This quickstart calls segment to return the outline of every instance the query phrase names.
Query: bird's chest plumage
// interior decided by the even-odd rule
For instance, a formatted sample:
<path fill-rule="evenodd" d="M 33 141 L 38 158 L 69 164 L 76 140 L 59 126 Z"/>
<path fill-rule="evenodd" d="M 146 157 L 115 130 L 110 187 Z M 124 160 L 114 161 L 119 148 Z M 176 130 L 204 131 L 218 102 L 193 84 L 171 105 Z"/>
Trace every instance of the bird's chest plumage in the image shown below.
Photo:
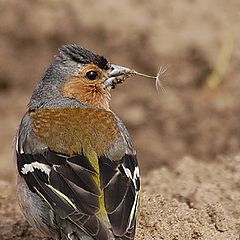
<path fill-rule="evenodd" d="M 112 145 L 120 134 L 119 128 L 113 115 L 110 111 L 99 109 L 94 109 L 90 108 L 86 109 L 76 108 L 67 108 L 63 109 L 47 109 L 37 110 L 30 113 L 32 121 L 32 128 L 35 134 L 53 151 L 72 156 L 83 152 L 86 153 L 93 151 L 99 156 L 103 155 L 106 150 Z"/>

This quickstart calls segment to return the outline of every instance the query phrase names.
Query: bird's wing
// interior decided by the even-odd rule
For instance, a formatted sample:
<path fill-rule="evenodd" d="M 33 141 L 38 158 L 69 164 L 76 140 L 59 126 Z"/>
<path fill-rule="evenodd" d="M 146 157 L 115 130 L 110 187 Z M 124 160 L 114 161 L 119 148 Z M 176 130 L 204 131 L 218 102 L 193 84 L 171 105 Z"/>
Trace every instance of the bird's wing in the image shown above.
<path fill-rule="evenodd" d="M 51 115 L 43 119 L 33 116 L 25 115 L 20 127 L 19 133 L 16 146 L 18 169 L 19 173 L 25 180 L 30 190 L 39 195 L 56 213 L 62 219 L 67 219 L 91 236 L 95 239 L 113 239 L 110 228 L 117 239 L 133 239 L 135 230 L 136 212 L 138 201 L 139 179 L 139 170 L 137 164 L 136 157 L 129 151 L 122 155 L 122 143 L 118 141 L 114 143 L 109 151 L 105 151 L 101 154 L 101 148 L 105 148 L 107 144 L 104 140 L 100 141 L 97 131 L 93 131 L 94 140 L 89 139 L 91 134 L 86 136 L 88 143 L 80 138 L 83 136 L 78 136 L 75 129 L 73 130 L 65 124 L 60 113 L 55 115 L 59 121 L 49 123 L 48 119 L 52 119 Z M 70 151 L 68 155 L 65 141 L 67 137 L 63 132 L 67 130 L 70 134 Z M 82 145 L 76 153 L 74 141 L 78 141 L 78 145 Z M 51 128 L 54 123 L 57 125 L 57 132 L 52 132 Z M 98 140 L 98 146 L 92 147 Z M 71 139 L 72 132 L 75 132 L 73 139 Z M 54 140 L 58 145 L 54 148 Z M 110 129 L 111 134 L 116 130 Z M 95 129 L 91 125 L 89 129 Z M 85 122 L 89 125 L 89 121 Z M 115 152 L 118 152 L 117 157 Z M 87 146 L 89 143 L 91 147 Z"/>
<path fill-rule="evenodd" d="M 104 157 L 105 159 L 100 162 L 100 168 L 102 172 L 101 176 L 113 176 L 106 184 L 103 179 L 104 187 L 105 204 L 109 219 L 116 239 L 128 240 L 129 239 L 134 239 L 136 227 L 136 220 L 138 208 L 139 201 L 140 179 L 139 167 L 137 161 L 136 152 L 133 147 L 132 143 L 127 130 L 124 125 L 119 118 L 115 115 L 116 120 L 118 124 L 123 140 L 124 138 L 125 146 L 125 151 L 122 158 L 120 162 L 115 169 L 114 165 L 117 163 L 111 159 L 116 159 L 116 155 L 119 145 L 124 145 L 119 143 L 114 143 L 115 151 L 110 152 L 107 154 L 108 158 Z M 121 236 L 119 238 L 116 236 Z"/>

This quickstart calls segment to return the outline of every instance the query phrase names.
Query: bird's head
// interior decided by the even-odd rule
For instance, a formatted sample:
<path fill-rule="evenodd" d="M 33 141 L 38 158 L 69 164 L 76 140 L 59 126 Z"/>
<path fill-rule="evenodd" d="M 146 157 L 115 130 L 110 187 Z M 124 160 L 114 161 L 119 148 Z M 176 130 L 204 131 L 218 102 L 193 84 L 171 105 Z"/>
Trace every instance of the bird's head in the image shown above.
<path fill-rule="evenodd" d="M 65 45 L 60 49 L 60 53 L 49 67 L 46 72 L 43 78 L 38 84 L 34 91 L 29 104 L 29 109 L 56 107 L 74 106 L 79 104 L 86 105 L 90 105 L 94 107 L 101 108 L 108 110 L 109 108 L 110 94 L 110 89 L 115 87 L 119 83 L 123 82 L 128 77 L 135 74 L 135 71 L 127 68 L 111 64 L 105 57 L 96 54 L 78 45 Z"/>

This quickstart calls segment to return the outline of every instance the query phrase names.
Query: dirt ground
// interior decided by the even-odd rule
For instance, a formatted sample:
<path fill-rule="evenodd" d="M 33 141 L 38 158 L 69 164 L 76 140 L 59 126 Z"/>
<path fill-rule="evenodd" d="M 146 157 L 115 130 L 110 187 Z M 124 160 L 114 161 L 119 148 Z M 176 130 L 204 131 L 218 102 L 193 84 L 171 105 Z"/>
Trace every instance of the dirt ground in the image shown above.
<path fill-rule="evenodd" d="M 142 175 L 142 189 L 140 215 L 137 240 L 147 239 L 182 240 L 186 239 L 217 240 L 240 240 L 240 234 L 240 103 L 239 98 L 240 86 L 239 82 L 240 70 L 240 34 L 239 30 L 240 14 L 240 0 L 191 0 L 173 1 L 153 0 L 149 1 L 129 0 L 116 1 L 52 0 L 30 0 L 14 1 L 1 0 L 0 5 L 0 167 L 0 240 L 21 239 L 44 239 L 28 225 L 19 211 L 15 200 L 15 169 L 13 139 L 22 115 L 27 109 L 27 104 L 34 86 L 40 78 L 60 46 L 67 43 L 77 43 L 104 55 L 113 63 L 129 67 L 148 74 L 155 74 L 161 65 L 168 70 L 162 77 L 165 91 L 156 91 L 154 82 L 149 79 L 134 77 L 115 89 L 112 94 L 112 108 L 123 120 L 127 126 L 137 149 Z"/>

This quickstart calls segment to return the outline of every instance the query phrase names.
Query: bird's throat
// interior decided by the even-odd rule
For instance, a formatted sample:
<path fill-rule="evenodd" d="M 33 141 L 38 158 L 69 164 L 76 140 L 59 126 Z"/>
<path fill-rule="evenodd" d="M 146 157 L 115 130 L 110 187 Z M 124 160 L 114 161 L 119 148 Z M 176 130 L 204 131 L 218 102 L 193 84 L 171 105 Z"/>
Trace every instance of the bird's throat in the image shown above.
<path fill-rule="evenodd" d="M 72 77 L 65 83 L 62 90 L 65 97 L 74 98 L 79 101 L 85 103 L 89 104 L 98 108 L 109 110 L 110 93 L 110 89 L 104 89 L 104 87 L 101 81 L 100 80 L 96 81 L 89 82 L 89 81 L 76 77 Z"/>

